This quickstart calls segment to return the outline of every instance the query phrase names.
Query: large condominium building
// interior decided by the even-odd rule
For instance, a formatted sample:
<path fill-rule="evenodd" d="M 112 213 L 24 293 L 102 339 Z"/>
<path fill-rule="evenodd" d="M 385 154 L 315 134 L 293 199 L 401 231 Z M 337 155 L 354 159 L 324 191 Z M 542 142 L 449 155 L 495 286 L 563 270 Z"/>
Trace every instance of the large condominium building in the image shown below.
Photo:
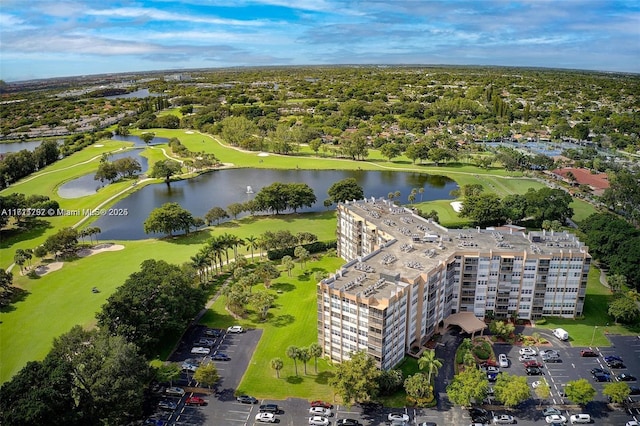
<path fill-rule="evenodd" d="M 340 204 L 337 209 L 337 240 L 338 254 L 349 262 L 332 276 L 318 283 L 318 338 L 326 356 L 337 362 L 347 360 L 353 351 L 366 350 L 376 361 L 381 369 L 393 368 L 413 346 L 419 346 L 428 340 L 451 314 L 471 312 L 481 319 L 488 315 L 497 318 L 517 317 L 524 319 L 535 319 L 546 315 L 573 318 L 582 314 L 590 259 L 586 246 L 573 235 L 565 232 L 523 232 L 522 228 L 510 227 L 479 229 L 447 229 L 432 221 L 421 218 L 408 209 L 396 206 L 389 201 L 369 199 Z"/>

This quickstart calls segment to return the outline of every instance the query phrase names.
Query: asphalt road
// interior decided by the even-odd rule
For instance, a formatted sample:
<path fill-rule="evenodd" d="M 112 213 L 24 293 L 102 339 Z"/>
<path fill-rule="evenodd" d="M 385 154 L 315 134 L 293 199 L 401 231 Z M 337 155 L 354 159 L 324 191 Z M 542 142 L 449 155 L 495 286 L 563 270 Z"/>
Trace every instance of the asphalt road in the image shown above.
<path fill-rule="evenodd" d="M 247 367 L 261 335 L 261 330 L 249 330 L 240 334 L 224 334 L 216 340 L 212 350 L 226 353 L 232 360 L 216 362 L 221 380 L 214 392 L 204 393 L 185 373 L 179 383 L 188 392 L 182 397 L 164 397 L 177 403 L 179 407 L 174 411 L 160 412 L 154 417 L 172 425 L 256 426 L 255 417 L 262 403 L 276 403 L 281 409 L 277 416 L 278 424 L 292 426 L 308 426 L 309 404 L 306 400 L 292 398 L 282 401 L 260 400 L 258 404 L 243 404 L 236 401 L 234 393 Z M 519 425 L 530 426 L 546 424 L 541 412 L 542 408 L 554 406 L 562 410 L 565 417 L 582 412 L 589 413 L 594 420 L 594 424 L 606 426 L 623 426 L 635 417 L 640 420 L 640 410 L 629 405 L 624 409 L 613 409 L 602 394 L 603 383 L 595 382 L 590 373 L 591 367 L 606 367 L 603 357 L 593 358 L 580 358 L 580 348 L 573 348 L 568 343 L 559 341 L 548 331 L 537 329 L 523 329 L 525 335 L 535 331 L 546 337 L 552 343 L 550 347 L 560 352 L 562 363 L 544 363 L 544 376 L 527 377 L 528 384 L 543 378 L 550 384 L 552 392 L 547 401 L 540 401 L 532 391 L 533 398 L 514 411 L 495 405 L 483 405 L 494 414 L 509 414 L 515 416 Z M 446 397 L 446 386 L 453 376 L 453 361 L 455 349 L 463 337 L 455 333 L 445 335 L 435 349 L 439 358 L 446 360 L 436 379 L 436 391 L 438 395 L 438 406 L 433 409 L 391 409 L 387 408 L 365 409 L 359 406 L 348 407 L 337 405 L 331 418 L 332 426 L 337 419 L 352 418 L 360 420 L 364 425 L 377 426 L 388 425 L 387 418 L 389 413 L 404 413 L 410 416 L 410 426 L 429 421 L 442 425 L 464 426 L 472 423 L 470 416 L 463 408 L 451 406 Z M 623 370 L 612 370 L 616 374 L 623 372 L 640 377 L 640 339 L 633 337 L 609 336 L 613 346 L 608 348 L 591 348 L 603 355 L 618 355 L 623 358 L 627 368 Z M 586 378 L 592 383 L 598 392 L 596 400 L 582 409 L 561 396 L 563 384 L 580 378 Z M 509 367 L 504 370 L 517 375 L 525 375 L 524 368 L 518 360 L 518 346 L 495 344 L 495 354 L 505 353 L 511 362 Z M 194 328 L 187 335 L 184 342 L 172 357 L 172 361 L 181 361 L 194 357 L 189 352 L 193 342 L 201 336 L 203 328 Z M 201 396 L 209 403 L 201 407 L 184 406 L 184 401 L 191 395 Z M 631 385 L 640 386 L 640 382 L 630 382 Z"/>

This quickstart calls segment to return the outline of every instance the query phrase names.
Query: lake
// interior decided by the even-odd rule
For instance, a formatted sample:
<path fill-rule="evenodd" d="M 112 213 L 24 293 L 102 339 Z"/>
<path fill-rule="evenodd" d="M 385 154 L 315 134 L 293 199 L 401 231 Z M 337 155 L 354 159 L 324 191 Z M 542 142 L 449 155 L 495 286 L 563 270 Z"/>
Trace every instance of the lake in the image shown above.
<path fill-rule="evenodd" d="M 163 183 L 145 186 L 114 205 L 113 209 L 127 209 L 128 216 L 105 216 L 100 218 L 91 225 L 102 229 L 100 239 L 110 239 L 133 240 L 161 236 L 143 233 L 143 223 L 152 210 L 168 202 L 176 202 L 196 216 L 203 217 L 209 209 L 216 206 L 224 208 L 235 202 L 245 202 L 253 198 L 260 189 L 275 182 L 292 183 L 298 182 L 308 184 L 314 191 L 318 201 L 311 207 L 299 210 L 301 212 L 312 212 L 325 210 L 323 203 L 328 196 L 327 191 L 332 184 L 345 178 L 354 177 L 363 189 L 366 197 L 387 197 L 388 192 L 401 191 L 400 203 L 407 203 L 409 194 L 413 188 L 425 188 L 422 200 L 452 199 L 450 191 L 458 187 L 456 182 L 446 177 L 425 174 L 384 171 L 303 170 L 228 169 L 211 172 L 192 179 L 174 182 L 169 186 Z M 252 186 L 254 194 L 247 194 L 247 186 Z M 420 194 L 416 194 L 416 203 L 421 200 Z"/>
<path fill-rule="evenodd" d="M 95 171 L 65 183 L 58 188 L 58 195 L 63 198 L 77 198 L 94 194 L 96 192 L 103 187 L 108 185 L 108 183 L 103 183 L 94 179 Z M 140 155 L 142 151 L 141 149 L 135 149 L 109 155 L 109 161 L 113 162 L 114 161 L 121 158 L 131 157 L 135 159 L 140 163 L 143 174 L 148 168 L 148 159 Z"/>

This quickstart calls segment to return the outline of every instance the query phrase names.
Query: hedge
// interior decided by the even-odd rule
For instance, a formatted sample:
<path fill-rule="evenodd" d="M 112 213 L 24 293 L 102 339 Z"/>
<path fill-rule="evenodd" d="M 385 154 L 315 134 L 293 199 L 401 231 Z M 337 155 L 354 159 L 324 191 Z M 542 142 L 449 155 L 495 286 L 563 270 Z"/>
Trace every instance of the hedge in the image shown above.
<path fill-rule="evenodd" d="M 335 240 L 325 242 L 319 241 L 302 245 L 310 254 L 316 253 L 323 252 L 327 250 L 337 248 L 337 241 Z M 290 247 L 282 249 L 268 250 L 267 255 L 268 259 L 272 261 L 275 260 L 279 260 L 288 255 L 288 256 L 295 257 L 294 252 L 296 247 Z"/>

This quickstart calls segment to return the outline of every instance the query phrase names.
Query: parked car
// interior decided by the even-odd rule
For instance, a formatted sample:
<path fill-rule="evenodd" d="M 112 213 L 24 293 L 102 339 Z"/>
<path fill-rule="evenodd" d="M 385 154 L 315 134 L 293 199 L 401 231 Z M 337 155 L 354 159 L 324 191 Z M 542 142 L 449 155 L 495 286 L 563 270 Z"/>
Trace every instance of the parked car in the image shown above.
<path fill-rule="evenodd" d="M 216 343 L 212 340 L 204 338 L 200 338 L 199 340 L 195 342 L 196 347 L 197 346 L 210 347 L 214 345 Z"/>
<path fill-rule="evenodd" d="M 618 369 L 622 369 L 626 368 L 625 364 L 623 362 L 616 360 L 612 360 L 610 361 L 606 361 L 606 363 L 609 368 Z"/>
<path fill-rule="evenodd" d="M 520 355 L 518 358 L 519 361 L 521 362 L 534 361 L 536 360 L 535 356 L 527 355 Z"/>
<path fill-rule="evenodd" d="M 481 408 L 478 408 L 474 407 L 469 409 L 469 414 L 471 417 L 473 421 L 478 421 L 479 418 L 487 418 L 489 414 L 490 413 L 486 410 Z"/>
<path fill-rule="evenodd" d="M 173 411 L 177 409 L 177 405 L 175 402 L 171 401 L 160 401 L 158 404 L 158 408 L 162 409 L 163 410 Z"/>
<path fill-rule="evenodd" d="M 388 421 L 392 422 L 395 421 L 408 422 L 410 418 L 407 414 L 401 413 L 389 413 L 388 416 Z"/>
<path fill-rule="evenodd" d="M 546 380 L 543 380 L 539 381 L 534 381 L 531 386 L 532 386 L 533 389 L 535 389 L 541 386 L 542 385 L 547 383 Z"/>
<path fill-rule="evenodd" d="M 616 355 L 608 355 L 603 357 L 606 362 L 615 361 L 623 362 L 624 361 L 620 356 Z"/>
<path fill-rule="evenodd" d="M 192 362 L 184 361 L 181 366 L 183 371 L 184 370 L 194 372 L 197 370 L 198 366 L 198 364 Z"/>
<path fill-rule="evenodd" d="M 532 347 L 524 347 L 519 350 L 519 354 L 522 355 L 535 356 L 537 355 L 537 351 Z"/>
<path fill-rule="evenodd" d="M 240 333 L 244 332 L 244 330 L 242 326 L 236 325 L 227 328 L 227 333 Z"/>
<path fill-rule="evenodd" d="M 534 367 L 529 367 L 525 369 L 527 375 L 542 375 L 544 374 L 542 370 L 540 368 Z"/>
<path fill-rule="evenodd" d="M 492 372 L 494 373 L 487 373 L 487 378 L 489 382 L 495 382 L 499 373 Z"/>
<path fill-rule="evenodd" d="M 330 417 L 333 415 L 332 410 L 327 408 L 316 406 L 314 407 L 310 407 L 309 410 L 309 414 L 313 415 L 317 415 L 321 416 Z"/>
<path fill-rule="evenodd" d="M 509 367 L 509 362 L 507 357 L 506 354 L 500 354 L 498 358 L 498 362 L 500 367 L 502 368 L 506 368 Z"/>
<path fill-rule="evenodd" d="M 229 361 L 231 358 L 227 355 L 223 353 L 217 352 L 216 353 L 212 355 L 211 359 L 215 361 Z"/>
<path fill-rule="evenodd" d="M 258 402 L 258 400 L 254 397 L 247 395 L 240 395 L 235 399 L 239 402 L 247 404 L 254 404 Z"/>
<path fill-rule="evenodd" d="M 256 414 L 255 419 L 257 422 L 274 423 L 276 422 L 276 416 L 272 413 L 265 412 L 261 412 L 261 413 Z"/>
<path fill-rule="evenodd" d="M 319 400 L 314 401 L 310 402 L 310 406 L 313 407 L 321 407 L 331 409 L 333 408 L 333 405 L 329 403 Z"/>
<path fill-rule="evenodd" d="M 553 330 L 553 334 L 559 339 L 563 341 L 567 341 L 569 338 L 569 333 L 565 330 L 561 328 L 557 328 Z"/>
<path fill-rule="evenodd" d="M 583 357 L 597 357 L 599 356 L 595 351 L 591 350 L 581 350 L 580 352 L 580 356 Z"/>
<path fill-rule="evenodd" d="M 358 420 L 349 418 L 345 418 L 343 419 L 337 420 L 335 424 L 337 426 L 362 426 L 362 425 Z"/>
<path fill-rule="evenodd" d="M 553 415 L 561 415 L 562 413 L 561 411 L 554 407 L 547 407 L 549 408 L 545 408 L 542 412 L 545 417 Z"/>
<path fill-rule="evenodd" d="M 209 329 L 205 329 L 203 333 L 205 336 L 214 337 L 219 337 L 222 335 L 222 331 L 218 329 L 213 329 L 207 328 Z"/>
<path fill-rule="evenodd" d="M 206 355 L 207 355 L 211 352 L 210 348 L 198 346 L 191 348 L 191 354 Z"/>
<path fill-rule="evenodd" d="M 625 425 L 626 426 L 640 426 L 640 424 L 639 422 L 635 420 L 630 420 L 632 421 L 628 421 Z"/>
<path fill-rule="evenodd" d="M 550 415 L 545 417 L 545 419 L 546 423 L 550 424 L 554 423 L 565 424 L 567 420 L 565 416 L 561 415 L 553 414 L 555 415 Z"/>
<path fill-rule="evenodd" d="M 570 420 L 571 424 L 584 424 L 591 423 L 591 416 L 588 414 L 581 413 L 581 414 L 570 415 Z"/>
<path fill-rule="evenodd" d="M 547 350 L 543 350 L 539 351 L 539 355 L 542 356 L 560 356 L 559 352 L 553 349 L 545 349 Z"/>
<path fill-rule="evenodd" d="M 184 389 L 179 387 L 170 387 L 165 390 L 165 394 L 169 395 L 178 396 L 182 397 L 185 393 Z"/>
<path fill-rule="evenodd" d="M 203 398 L 196 396 L 191 396 L 186 399 L 185 402 L 186 405 L 195 405 L 202 406 L 207 404 L 207 403 Z"/>
<path fill-rule="evenodd" d="M 620 373 L 617 377 L 619 381 L 636 381 L 637 379 L 636 377 L 629 374 L 623 373 L 621 375 Z"/>
<path fill-rule="evenodd" d="M 309 425 L 316 426 L 328 426 L 330 423 L 329 419 L 325 417 L 319 416 L 311 416 L 313 417 L 309 417 Z"/>
<path fill-rule="evenodd" d="M 525 368 L 532 367 L 543 368 L 544 364 L 534 360 L 532 361 L 527 361 L 523 363 L 523 365 Z"/>
<path fill-rule="evenodd" d="M 277 404 L 264 404 L 259 406 L 259 412 L 268 412 L 276 414 L 280 412 L 280 410 Z"/>
<path fill-rule="evenodd" d="M 437 424 L 433 422 L 422 422 L 424 423 L 420 423 L 416 426 L 437 426 Z"/>
<path fill-rule="evenodd" d="M 608 370 L 597 367 L 590 370 L 590 371 L 592 375 L 595 374 L 600 373 L 609 375 L 610 373 Z"/>
<path fill-rule="evenodd" d="M 544 357 L 542 358 L 544 362 L 551 363 L 558 363 L 562 362 L 562 359 L 559 357 L 552 356 L 550 357 Z"/>
<path fill-rule="evenodd" d="M 629 387 L 630 393 L 630 395 L 640 395 L 640 387 L 635 386 L 631 386 Z"/>
<path fill-rule="evenodd" d="M 594 379 L 598 382 L 606 382 L 610 381 L 610 375 L 602 373 L 597 373 L 593 374 Z"/>
<path fill-rule="evenodd" d="M 512 424 L 516 422 L 514 417 L 509 415 L 503 415 L 497 415 L 493 417 L 493 423 L 496 424 Z"/>

